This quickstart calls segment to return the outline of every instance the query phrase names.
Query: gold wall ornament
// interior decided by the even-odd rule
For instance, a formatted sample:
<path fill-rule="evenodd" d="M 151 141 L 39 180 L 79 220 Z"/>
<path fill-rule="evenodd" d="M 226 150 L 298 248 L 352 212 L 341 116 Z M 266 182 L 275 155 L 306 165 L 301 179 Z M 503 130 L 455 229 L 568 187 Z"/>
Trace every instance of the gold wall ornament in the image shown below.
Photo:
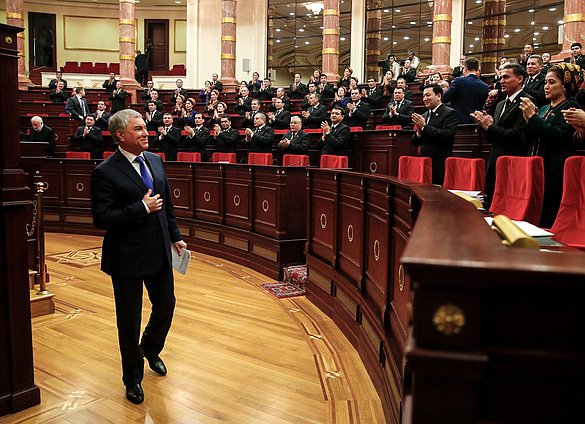
<path fill-rule="evenodd" d="M 12 44 L 13 42 L 13 38 L 9 36 L 6 36 L 5 39 L 6 44 Z"/>
<path fill-rule="evenodd" d="M 320 224 L 322 229 L 325 229 L 327 226 L 327 218 L 326 214 L 322 213 L 320 217 Z"/>
<path fill-rule="evenodd" d="M 446 336 L 459 335 L 466 323 L 464 314 L 460 307 L 450 303 L 441 305 L 435 312 L 433 316 L 433 324 L 438 332 Z"/>

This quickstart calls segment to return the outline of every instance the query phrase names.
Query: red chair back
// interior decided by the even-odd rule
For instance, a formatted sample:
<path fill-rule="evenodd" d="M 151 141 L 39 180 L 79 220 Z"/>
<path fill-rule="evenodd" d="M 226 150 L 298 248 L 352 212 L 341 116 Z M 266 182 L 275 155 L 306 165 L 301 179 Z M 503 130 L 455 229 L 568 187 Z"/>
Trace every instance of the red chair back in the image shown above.
<path fill-rule="evenodd" d="M 585 248 L 585 156 L 573 156 L 566 160 L 564 169 L 563 193 L 559 210 L 551 230 L 554 234 L 554 239 L 560 242 L 574 247 Z"/>
<path fill-rule="evenodd" d="M 353 126 L 355 127 L 350 127 L 350 132 L 361 132 L 363 131 L 363 127 L 359 126 Z"/>
<path fill-rule="evenodd" d="M 314 133 L 318 133 L 320 134 L 322 133 L 322 129 L 320 128 L 306 128 L 308 129 L 303 129 L 304 132 L 308 134 Z"/>
<path fill-rule="evenodd" d="M 376 125 L 375 130 L 401 130 L 403 126 L 399 125 Z"/>
<path fill-rule="evenodd" d="M 432 163 L 431 158 L 427 157 L 411 156 L 402 156 L 399 158 L 398 171 L 398 178 L 414 182 L 428 184 L 432 184 Z"/>
<path fill-rule="evenodd" d="M 93 67 L 93 69 L 94 73 L 98 73 L 103 74 L 108 73 L 107 71 L 107 67 L 108 67 L 107 63 L 101 62 L 96 62 Z"/>
<path fill-rule="evenodd" d="M 119 74 L 120 72 L 120 67 L 119 63 L 110 63 L 109 68 L 109 72 L 114 72 L 115 74 Z"/>
<path fill-rule="evenodd" d="M 272 165 L 273 163 L 273 155 L 270 153 L 255 153 L 253 152 L 248 154 L 248 164 L 253 165 Z"/>
<path fill-rule="evenodd" d="M 307 155 L 285 154 L 283 157 L 283 166 L 309 166 L 310 164 L 309 156 Z"/>
<path fill-rule="evenodd" d="M 161 152 L 153 152 L 156 154 L 160 156 L 163 162 L 165 161 L 166 157 L 165 158 L 165 153 Z"/>
<path fill-rule="evenodd" d="M 348 169 L 348 157 L 346 156 L 331 155 L 323 154 L 320 160 L 320 168 L 335 168 Z"/>
<path fill-rule="evenodd" d="M 527 221 L 535 225 L 539 224 L 542 209 L 544 193 L 544 169 L 542 156 L 524 157 L 502 156 L 496 161 L 496 176 L 494 193 L 490 211 L 495 214 L 503 214 L 514 220 L 520 220 Z"/>
<path fill-rule="evenodd" d="M 448 157 L 445 162 L 445 175 L 443 187 L 448 190 L 454 190 L 477 191 L 484 192 L 485 184 L 485 160 L 477 158 L 469 159 L 471 158 Z"/>
<path fill-rule="evenodd" d="M 178 152 L 177 157 L 177 161 L 182 162 L 201 162 L 201 154 L 198 152 Z"/>
<path fill-rule="evenodd" d="M 108 158 L 114 154 L 116 152 L 112 151 L 104 151 L 103 154 L 103 158 L 104 160 Z"/>
<path fill-rule="evenodd" d="M 219 162 L 225 162 L 234 163 L 234 165 L 237 161 L 235 153 L 226 153 L 216 152 L 212 154 L 212 162 L 216 163 Z"/>
<path fill-rule="evenodd" d="M 71 151 L 67 151 L 66 154 L 66 158 L 69 159 L 91 159 L 91 156 L 89 152 Z"/>

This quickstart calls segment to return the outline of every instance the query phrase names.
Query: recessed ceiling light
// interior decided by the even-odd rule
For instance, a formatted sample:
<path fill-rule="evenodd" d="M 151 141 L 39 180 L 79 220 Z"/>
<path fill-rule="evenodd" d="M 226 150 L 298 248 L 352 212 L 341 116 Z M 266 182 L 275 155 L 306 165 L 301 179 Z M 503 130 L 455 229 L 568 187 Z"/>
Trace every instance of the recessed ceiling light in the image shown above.
<path fill-rule="evenodd" d="M 388 9 L 384 9 L 383 11 L 384 13 L 388 13 L 391 11 Z"/>
<path fill-rule="evenodd" d="M 424 38 L 424 41 L 427 42 L 429 41 L 429 38 Z"/>
<path fill-rule="evenodd" d="M 299 46 L 297 45 L 294 46 L 295 48 L 299 48 Z"/>
<path fill-rule="evenodd" d="M 478 41 L 481 39 L 479 37 L 474 37 L 476 38 L 473 40 Z"/>
<path fill-rule="evenodd" d="M 396 45 L 398 43 L 395 41 L 394 40 L 393 45 Z"/>
<path fill-rule="evenodd" d="M 537 40 L 536 37 L 533 37 L 532 40 L 535 41 Z"/>
<path fill-rule="evenodd" d="M 414 21 L 410 21 L 411 26 L 412 25 L 416 25 L 416 22 Z"/>
<path fill-rule="evenodd" d="M 281 41 L 282 40 L 278 39 L 277 38 L 276 43 L 280 43 Z"/>
<path fill-rule="evenodd" d="M 406 36 L 402 38 L 405 40 L 409 40 L 411 38 L 407 36 Z"/>
<path fill-rule="evenodd" d="M 563 20 L 559 20 L 557 23 L 561 25 L 565 23 L 564 22 Z"/>
<path fill-rule="evenodd" d="M 475 4 L 476 3 L 477 4 L 481 4 L 482 2 L 482 0 L 476 0 Z"/>
<path fill-rule="evenodd" d="M 513 30 L 515 31 L 513 32 L 516 32 L 517 33 L 521 31 L 519 28 L 517 28 Z"/>
<path fill-rule="evenodd" d="M 281 30 L 282 29 L 278 28 L 274 30 L 277 32 L 280 32 Z"/>
<path fill-rule="evenodd" d="M 468 25 L 472 25 L 474 23 L 472 21 L 468 21 L 467 23 Z"/>
<path fill-rule="evenodd" d="M 305 45 L 309 45 L 311 43 L 309 41 L 305 41 Z"/>
<path fill-rule="evenodd" d="M 399 9 L 395 9 L 396 14 L 397 13 L 400 13 L 402 11 Z"/>
<path fill-rule="evenodd" d="M 541 34 L 539 32 L 535 32 L 534 35 L 537 36 Z"/>
<path fill-rule="evenodd" d="M 543 30 L 547 30 L 550 28 L 548 26 L 544 26 L 543 29 Z"/>
<path fill-rule="evenodd" d="M 472 44 L 470 44 L 469 47 L 472 48 L 475 46 Z"/>
<path fill-rule="evenodd" d="M 290 17 L 291 16 L 294 16 L 295 14 L 295 12 L 289 12 Z"/>
<path fill-rule="evenodd" d="M 534 9 L 530 9 L 529 8 L 528 13 L 533 13 L 534 11 Z"/>
<path fill-rule="evenodd" d="M 344 37 L 340 37 L 340 41 L 344 41 L 347 39 Z"/>
<path fill-rule="evenodd" d="M 511 36 L 509 34 L 505 34 L 504 37 L 504 38 L 508 38 Z"/>
<path fill-rule="evenodd" d="M 384 41 L 388 41 L 390 39 L 388 37 L 384 37 L 383 39 Z"/>
<path fill-rule="evenodd" d="M 547 10 L 551 11 L 555 11 L 558 10 L 554 7 L 552 7 Z"/>
<path fill-rule="evenodd" d="M 304 30 L 305 29 L 301 28 L 300 27 L 299 32 L 304 32 Z"/>
<path fill-rule="evenodd" d="M 535 25 L 535 21 L 533 21 L 529 24 L 533 26 Z"/>

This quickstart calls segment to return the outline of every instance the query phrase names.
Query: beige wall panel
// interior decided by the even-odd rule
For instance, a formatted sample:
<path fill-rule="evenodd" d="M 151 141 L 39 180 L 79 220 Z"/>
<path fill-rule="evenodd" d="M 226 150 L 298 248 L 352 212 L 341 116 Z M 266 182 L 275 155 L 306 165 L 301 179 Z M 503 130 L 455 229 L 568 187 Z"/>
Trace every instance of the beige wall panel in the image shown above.
<path fill-rule="evenodd" d="M 236 65 L 236 79 L 249 81 L 254 71 L 259 72 L 260 78 L 264 78 L 266 74 L 266 57 L 267 35 L 267 0 L 239 0 L 237 7 L 237 33 L 236 54 L 237 58 Z M 251 60 L 251 69 L 249 73 L 243 70 L 243 58 L 247 58 Z"/>
<path fill-rule="evenodd" d="M 187 23 L 186 19 L 182 20 L 176 19 L 174 22 L 174 40 L 173 53 L 186 53 L 187 48 L 186 45 L 186 33 Z"/>
<path fill-rule="evenodd" d="M 118 34 L 119 20 L 115 18 L 103 18 L 72 16 L 63 16 L 64 40 L 64 49 L 71 50 L 104 51 L 117 52 L 119 48 Z"/>

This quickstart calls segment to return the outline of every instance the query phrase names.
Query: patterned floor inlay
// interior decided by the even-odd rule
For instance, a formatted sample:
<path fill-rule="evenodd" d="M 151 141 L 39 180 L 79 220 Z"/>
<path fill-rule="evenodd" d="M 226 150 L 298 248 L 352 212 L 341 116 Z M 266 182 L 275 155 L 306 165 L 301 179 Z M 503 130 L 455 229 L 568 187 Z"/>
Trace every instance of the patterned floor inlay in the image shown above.
<path fill-rule="evenodd" d="M 83 268 L 85 267 L 99 265 L 101 261 L 101 248 L 95 247 L 97 248 L 92 248 L 67 252 L 49 256 L 48 255 L 47 259 L 55 262 L 72 266 L 78 268 Z"/>

